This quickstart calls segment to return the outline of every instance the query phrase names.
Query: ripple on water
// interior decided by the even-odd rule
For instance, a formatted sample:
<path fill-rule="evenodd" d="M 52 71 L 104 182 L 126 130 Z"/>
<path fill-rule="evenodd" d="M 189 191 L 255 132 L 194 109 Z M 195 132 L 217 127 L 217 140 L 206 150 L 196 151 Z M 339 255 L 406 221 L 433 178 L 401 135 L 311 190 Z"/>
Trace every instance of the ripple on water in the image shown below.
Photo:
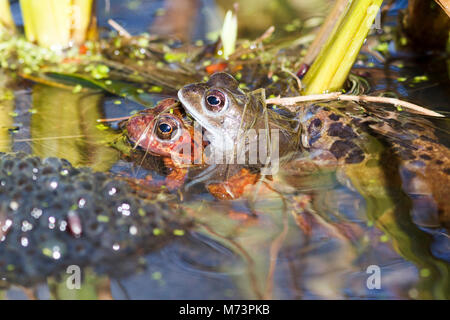
<path fill-rule="evenodd" d="M 193 232 L 185 238 L 183 242 L 178 243 L 175 247 L 167 247 L 162 249 L 162 254 L 167 256 L 173 264 L 194 274 L 210 277 L 226 277 L 230 275 L 236 275 L 244 273 L 244 264 L 240 256 L 230 250 L 219 243 L 207 237 L 195 232 Z"/>

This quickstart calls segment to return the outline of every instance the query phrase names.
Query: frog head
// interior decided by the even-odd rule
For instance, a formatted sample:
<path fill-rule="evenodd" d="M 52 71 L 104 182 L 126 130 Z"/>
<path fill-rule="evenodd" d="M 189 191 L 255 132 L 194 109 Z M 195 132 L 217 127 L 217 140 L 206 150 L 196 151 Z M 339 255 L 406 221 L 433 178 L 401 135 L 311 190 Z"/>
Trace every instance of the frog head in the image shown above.
<path fill-rule="evenodd" d="M 129 139 L 134 145 L 142 148 L 148 152 L 154 155 L 169 157 L 174 158 L 175 152 L 183 163 L 191 163 L 192 160 L 190 152 L 185 154 L 180 154 L 180 150 L 191 150 L 193 142 L 194 144 L 192 122 L 185 116 L 179 102 L 174 99 L 170 98 L 162 101 L 154 108 L 144 110 L 129 119 L 126 124 L 127 135 Z"/>
<path fill-rule="evenodd" d="M 255 116 L 246 111 L 244 115 L 244 107 L 249 101 L 249 97 L 239 88 L 239 84 L 231 75 L 221 72 L 212 75 L 207 83 L 196 83 L 187 85 L 179 90 L 178 96 L 183 106 L 208 133 L 208 139 L 215 148 L 220 149 L 227 152 L 233 150 L 242 125 L 252 120 Z"/>

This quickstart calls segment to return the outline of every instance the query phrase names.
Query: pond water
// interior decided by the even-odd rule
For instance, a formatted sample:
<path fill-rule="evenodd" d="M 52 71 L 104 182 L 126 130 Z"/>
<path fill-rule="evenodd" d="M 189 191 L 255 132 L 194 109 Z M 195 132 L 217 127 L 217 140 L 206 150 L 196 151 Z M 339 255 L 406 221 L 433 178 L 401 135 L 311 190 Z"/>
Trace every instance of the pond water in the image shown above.
<path fill-rule="evenodd" d="M 275 188 L 287 185 L 292 171 L 281 168 L 279 177 L 262 185 L 250 186 L 238 200 L 218 200 L 201 189 L 185 194 L 174 192 L 166 199 L 177 203 L 177 209 L 188 213 L 198 223 L 180 236 L 174 236 L 155 249 L 137 247 L 129 256 L 130 262 L 111 260 L 118 272 L 100 268 L 94 263 L 83 266 L 83 284 L 81 290 L 67 290 L 65 279 L 52 276 L 25 284 L 12 279 L 28 278 L 30 271 L 14 271 L 2 276 L 0 297 L 7 299 L 91 298 L 96 299 L 248 299 L 257 298 L 290 299 L 393 299 L 448 298 L 450 294 L 450 242 L 448 231 L 437 222 L 437 208 L 419 195 L 401 195 L 384 197 L 361 191 L 343 182 L 337 169 L 301 172 L 293 176 L 295 191 Z M 4 113 L 13 116 L 1 119 L 3 129 L 0 144 L 2 151 L 23 152 L 43 158 L 52 157 L 67 159 L 74 167 L 88 167 L 95 170 L 140 180 L 150 175 L 157 180 L 164 180 L 164 172 L 154 167 L 160 161 L 138 150 L 128 157 L 110 144 L 122 136 L 117 122 L 112 122 L 110 128 L 95 121 L 101 118 L 124 117 L 146 108 L 136 102 L 101 93 L 82 94 L 63 89 L 17 80 L 8 82 L 15 99 L 2 106 Z M 450 94 L 448 72 L 445 57 L 415 55 L 409 52 L 396 52 L 394 40 L 385 40 L 388 55 L 373 48 L 380 40 L 380 32 L 371 36 L 364 46 L 361 57 L 353 68 L 353 73 L 363 76 L 370 82 L 370 94 L 388 92 L 448 115 Z M 99 1 L 100 25 L 105 26 L 106 18 L 114 18 L 133 34 L 149 31 L 149 26 L 162 32 L 173 32 L 169 25 L 155 26 L 159 11 L 164 1 L 112 1 Z M 205 1 L 199 1 L 192 15 L 199 18 L 186 37 L 194 41 L 203 38 L 221 27 L 213 17 L 228 7 L 227 1 Z M 281 17 L 292 19 L 284 9 L 256 7 L 256 2 L 249 1 L 256 13 L 267 17 L 267 23 L 253 27 L 247 20 L 242 23 L 243 36 L 261 35 L 271 23 L 279 23 Z M 450 147 L 448 118 L 438 119 L 427 118 L 428 126 L 437 132 L 440 144 Z M 384 188 L 383 179 L 369 174 L 377 171 L 366 168 L 364 172 L 347 172 L 355 186 L 363 179 L 379 180 L 378 188 Z M 407 1 L 399 1 L 387 14 L 386 25 L 395 27 L 398 11 Z M 3 261 L 20 264 L 14 250 L 26 250 L 18 245 Z M 291 5 L 299 11 L 314 12 L 309 18 L 322 15 L 317 11 L 307 10 L 293 1 Z M 382 277 L 379 288 L 370 277 L 378 271 Z M 149 98 L 154 103 L 170 95 L 154 94 Z M 245 2 L 241 1 L 243 20 L 247 14 Z M 319 11 L 328 7 L 327 1 L 320 1 Z M 18 17 L 18 7 L 12 7 Z"/>

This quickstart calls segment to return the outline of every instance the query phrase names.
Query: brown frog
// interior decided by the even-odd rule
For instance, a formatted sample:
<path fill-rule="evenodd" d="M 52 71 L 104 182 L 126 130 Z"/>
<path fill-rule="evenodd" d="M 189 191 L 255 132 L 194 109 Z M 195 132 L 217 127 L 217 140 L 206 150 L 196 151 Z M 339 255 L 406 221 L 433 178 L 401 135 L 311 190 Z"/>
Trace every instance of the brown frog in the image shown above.
<path fill-rule="evenodd" d="M 126 130 L 126 134 L 128 138 L 134 146 L 144 149 L 146 153 L 162 157 L 165 166 L 170 170 L 163 184 L 171 190 L 178 189 L 185 181 L 187 173 L 187 166 L 195 164 L 203 164 L 203 158 L 196 159 L 197 153 L 190 151 L 199 148 L 203 148 L 202 141 L 194 140 L 192 121 L 187 117 L 184 116 L 177 100 L 169 98 L 162 101 L 154 108 L 144 110 L 129 118 L 123 125 Z M 179 150 L 189 150 L 189 153 L 183 153 Z"/>
<path fill-rule="evenodd" d="M 447 224 L 450 219 L 450 205 L 446 199 L 446 195 L 450 193 L 450 150 L 438 141 L 433 126 L 425 119 L 418 116 L 413 117 L 409 114 L 386 110 L 380 106 L 368 105 L 363 106 L 356 103 L 342 102 L 329 102 L 310 105 L 300 109 L 299 118 L 302 124 L 302 147 L 309 152 L 313 159 L 316 159 L 318 164 L 335 165 L 349 178 L 351 182 L 359 191 L 364 190 L 372 194 L 389 193 L 399 185 L 406 194 L 414 196 L 431 196 L 434 200 L 441 221 Z"/>
<path fill-rule="evenodd" d="M 356 210 L 365 216 L 369 231 L 372 225 L 384 233 L 379 241 L 388 242 L 397 253 L 415 264 L 419 270 L 426 270 L 433 281 L 432 289 L 441 299 L 448 296 L 448 284 L 449 264 L 430 253 L 436 241 L 428 232 L 448 236 L 442 227 L 450 228 L 450 206 L 446 198 L 450 191 L 450 150 L 438 141 L 435 130 L 427 119 L 404 112 L 394 111 L 380 105 L 362 105 L 354 103 L 330 101 L 316 104 L 293 105 L 288 108 L 298 113 L 289 115 L 297 130 L 287 131 L 286 138 L 293 141 L 279 148 L 281 152 L 292 152 L 289 161 L 281 164 L 280 170 L 269 186 L 270 190 L 278 190 L 288 197 L 290 204 L 295 204 L 295 195 L 307 193 L 307 205 L 299 210 L 293 205 L 291 211 L 300 226 L 305 225 L 301 215 L 310 209 L 314 216 L 331 223 L 347 213 L 340 211 L 339 202 L 333 207 L 321 207 L 320 201 L 334 201 L 327 196 L 338 190 L 340 186 L 333 187 L 337 180 L 358 194 L 345 191 L 359 199 Z M 275 110 L 265 111 L 260 92 L 246 92 L 240 89 L 230 77 L 219 73 L 206 83 L 189 85 L 179 91 L 179 97 L 185 109 L 198 121 L 213 130 L 212 146 L 220 150 L 232 150 L 230 143 L 215 142 L 223 137 L 238 144 L 242 128 L 261 126 L 266 111 L 265 124 L 272 128 L 286 126 L 279 123 Z M 320 181 L 317 189 L 295 188 L 298 181 L 310 178 L 309 183 L 321 175 L 314 172 L 324 171 L 332 184 L 321 190 Z M 358 250 L 367 245 L 367 232 L 355 243 Z M 343 226 L 342 233 L 355 233 Z M 419 227 L 432 227 L 427 232 Z M 256 106 L 252 106 L 253 101 L 259 101 Z M 362 220 L 353 224 L 361 226 Z"/>
<path fill-rule="evenodd" d="M 226 73 L 220 72 L 212 75 L 207 83 L 197 83 L 188 85 L 179 90 L 178 96 L 183 106 L 207 132 L 212 151 L 228 156 L 250 152 L 263 147 L 266 142 L 268 144 L 266 158 L 260 156 L 263 152 L 259 152 L 259 165 L 265 165 L 268 159 L 274 160 L 275 157 L 287 159 L 292 151 L 297 149 L 299 144 L 299 122 L 295 115 L 286 109 L 280 108 L 274 109 L 266 107 L 265 102 L 264 91 L 260 90 L 249 93 L 241 89 L 238 82 L 230 75 Z M 274 140 L 277 140 L 275 156 L 272 148 Z"/>
<path fill-rule="evenodd" d="M 450 193 L 450 150 L 439 142 L 430 123 L 425 119 L 405 113 L 389 111 L 381 106 L 359 104 L 351 102 L 328 102 L 287 107 L 291 110 L 298 110 L 297 114 L 290 113 L 280 108 L 267 108 L 261 100 L 261 92 L 244 92 L 233 77 L 225 73 L 215 73 L 207 83 L 190 84 L 179 90 L 178 96 L 183 106 L 211 135 L 210 139 L 212 147 L 224 152 L 232 152 L 245 132 L 251 128 L 283 128 L 280 140 L 280 152 L 290 155 L 291 160 L 284 165 L 290 169 L 284 171 L 288 176 L 312 167 L 320 169 L 327 167 L 337 168 L 339 180 L 367 197 L 381 197 L 388 198 L 403 192 L 410 195 L 427 196 L 434 199 L 440 219 L 444 222 L 450 220 L 450 206 L 445 196 Z M 291 158 L 296 153 L 297 159 Z"/>

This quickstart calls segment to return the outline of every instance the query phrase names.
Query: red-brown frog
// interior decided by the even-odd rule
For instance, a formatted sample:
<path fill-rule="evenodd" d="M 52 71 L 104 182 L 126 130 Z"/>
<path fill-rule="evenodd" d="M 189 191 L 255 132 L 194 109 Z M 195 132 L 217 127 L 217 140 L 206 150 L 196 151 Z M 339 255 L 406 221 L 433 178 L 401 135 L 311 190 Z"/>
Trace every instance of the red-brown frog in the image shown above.
<path fill-rule="evenodd" d="M 125 125 L 127 137 L 135 147 L 140 147 L 150 154 L 162 157 L 164 164 L 170 171 L 163 184 L 171 190 L 179 188 L 184 182 L 186 177 L 188 167 L 195 164 L 201 165 L 204 162 L 202 158 L 195 158 L 198 153 L 190 152 L 199 148 L 203 148 L 202 141 L 194 140 L 194 129 L 191 120 L 183 114 L 178 101 L 174 99 L 169 98 L 162 101 L 154 108 L 144 110 L 134 115 L 128 119 Z"/>
<path fill-rule="evenodd" d="M 193 121 L 185 115 L 180 107 L 180 103 L 176 99 L 169 98 L 161 101 L 155 108 L 146 109 L 136 114 L 129 118 L 126 124 L 127 135 L 130 141 L 137 146 L 141 147 L 151 154 L 166 157 L 171 157 L 177 153 L 178 157 L 173 159 L 178 166 L 182 166 L 186 164 L 202 164 L 204 159 L 195 159 L 196 153 L 188 153 L 176 152 L 183 150 L 189 150 L 197 148 L 202 148 L 202 141 L 194 140 L 194 132 Z"/>

